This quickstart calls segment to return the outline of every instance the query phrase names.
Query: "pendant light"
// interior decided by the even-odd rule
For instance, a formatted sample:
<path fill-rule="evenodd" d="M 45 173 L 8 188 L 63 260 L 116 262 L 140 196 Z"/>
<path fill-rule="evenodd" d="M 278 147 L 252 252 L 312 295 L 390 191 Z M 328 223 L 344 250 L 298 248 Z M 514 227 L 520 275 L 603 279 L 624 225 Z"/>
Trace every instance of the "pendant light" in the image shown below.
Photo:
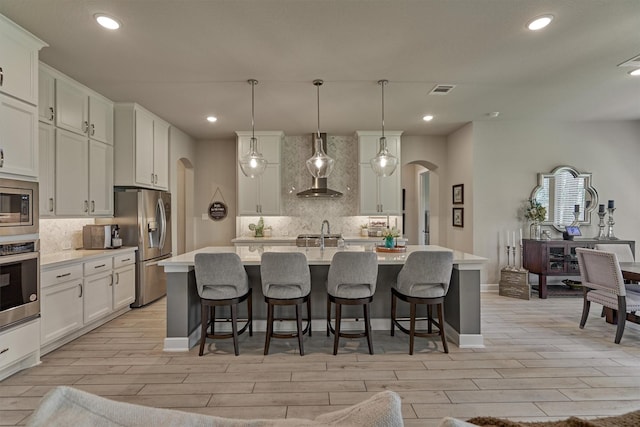
<path fill-rule="evenodd" d="M 388 80 L 379 80 L 378 83 L 382 88 L 382 135 L 379 141 L 379 150 L 377 154 L 370 162 L 370 163 L 375 174 L 381 177 L 386 177 L 393 174 L 398 164 L 398 159 L 390 153 L 387 148 L 387 142 L 384 133 L 384 87 L 388 82 Z"/>
<path fill-rule="evenodd" d="M 254 79 L 247 80 L 252 87 L 252 107 L 251 111 L 252 123 L 252 136 L 250 140 L 250 144 L 249 151 L 239 158 L 239 164 L 244 175 L 250 178 L 254 178 L 263 174 L 267 165 L 267 161 L 259 151 L 258 153 L 257 144 L 257 139 L 255 138 L 254 121 L 254 88 L 258 81 Z"/>
<path fill-rule="evenodd" d="M 315 152 L 313 156 L 306 161 L 307 168 L 314 178 L 326 178 L 331 174 L 335 161 L 335 160 L 327 155 L 324 150 L 320 132 L 320 114 L 319 91 L 320 86 L 323 84 L 323 80 L 318 79 L 313 81 L 313 83 L 317 89 L 317 102 L 318 122 L 317 135 L 315 136 L 314 147 Z"/>

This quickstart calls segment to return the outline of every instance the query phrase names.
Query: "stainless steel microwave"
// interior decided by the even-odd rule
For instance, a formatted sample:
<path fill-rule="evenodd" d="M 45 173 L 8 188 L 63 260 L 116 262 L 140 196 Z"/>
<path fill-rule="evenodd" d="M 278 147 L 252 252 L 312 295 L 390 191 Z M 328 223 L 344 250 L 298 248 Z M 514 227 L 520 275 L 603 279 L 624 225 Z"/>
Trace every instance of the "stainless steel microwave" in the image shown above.
<path fill-rule="evenodd" d="M 39 223 L 39 207 L 38 182 L 23 181 L 0 178 L 0 236 L 9 236 L 31 234 L 38 233 Z"/>

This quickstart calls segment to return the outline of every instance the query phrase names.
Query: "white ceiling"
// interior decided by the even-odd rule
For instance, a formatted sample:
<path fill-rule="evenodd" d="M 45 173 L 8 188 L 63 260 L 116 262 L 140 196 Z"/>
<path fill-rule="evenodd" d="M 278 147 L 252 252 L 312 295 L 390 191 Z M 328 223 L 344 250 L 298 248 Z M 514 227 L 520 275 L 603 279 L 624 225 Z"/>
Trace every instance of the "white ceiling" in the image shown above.
<path fill-rule="evenodd" d="M 640 77 L 631 77 L 619 64 L 640 54 L 640 0 L 207 0 L 0 0 L 0 12 L 48 43 L 40 53 L 41 60 L 113 100 L 138 102 L 196 139 L 230 138 L 235 130 L 248 130 L 251 125 L 251 87 L 245 80 L 257 78 L 255 117 L 258 130 L 284 130 L 287 135 L 301 135 L 317 129 L 316 89 L 311 80 L 325 79 L 320 91 L 321 132 L 346 135 L 360 129 L 379 129 L 381 124 L 381 94 L 378 79 L 390 80 L 385 89 L 385 127 L 412 135 L 445 135 L 471 121 L 527 119 L 592 120 L 640 120 Z M 97 11 L 112 14 L 124 22 L 121 29 L 114 33 L 97 26 L 92 17 Z M 556 16 L 549 28 L 535 33 L 525 29 L 526 21 L 545 12 Z M 458 85 L 448 96 L 427 96 L 433 85 L 446 83 Z M 427 112 L 437 117 L 429 124 L 420 119 Z M 214 125 L 204 120 L 210 113 L 220 118 Z M 498 119 L 490 119 L 486 113 L 500 111 Z"/>

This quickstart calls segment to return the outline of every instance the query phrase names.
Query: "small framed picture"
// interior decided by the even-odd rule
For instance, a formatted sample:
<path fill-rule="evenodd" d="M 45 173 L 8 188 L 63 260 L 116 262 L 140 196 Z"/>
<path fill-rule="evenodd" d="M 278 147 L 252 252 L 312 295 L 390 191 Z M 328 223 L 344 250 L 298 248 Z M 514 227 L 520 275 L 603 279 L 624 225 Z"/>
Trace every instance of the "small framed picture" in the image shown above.
<path fill-rule="evenodd" d="M 462 184 L 452 185 L 452 203 L 455 204 L 463 204 L 464 202 L 464 185 Z"/>
<path fill-rule="evenodd" d="M 455 227 L 464 227 L 464 208 L 453 208 L 452 213 L 452 225 Z"/>

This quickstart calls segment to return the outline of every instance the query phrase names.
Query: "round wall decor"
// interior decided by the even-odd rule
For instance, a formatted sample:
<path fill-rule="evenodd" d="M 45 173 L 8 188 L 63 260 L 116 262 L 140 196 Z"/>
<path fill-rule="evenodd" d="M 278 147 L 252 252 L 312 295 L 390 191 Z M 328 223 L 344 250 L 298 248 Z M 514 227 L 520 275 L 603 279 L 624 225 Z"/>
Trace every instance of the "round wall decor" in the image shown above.
<path fill-rule="evenodd" d="M 228 211 L 227 206 L 225 203 L 218 201 L 214 201 L 209 205 L 208 214 L 211 219 L 215 221 L 223 220 L 227 217 Z"/>

